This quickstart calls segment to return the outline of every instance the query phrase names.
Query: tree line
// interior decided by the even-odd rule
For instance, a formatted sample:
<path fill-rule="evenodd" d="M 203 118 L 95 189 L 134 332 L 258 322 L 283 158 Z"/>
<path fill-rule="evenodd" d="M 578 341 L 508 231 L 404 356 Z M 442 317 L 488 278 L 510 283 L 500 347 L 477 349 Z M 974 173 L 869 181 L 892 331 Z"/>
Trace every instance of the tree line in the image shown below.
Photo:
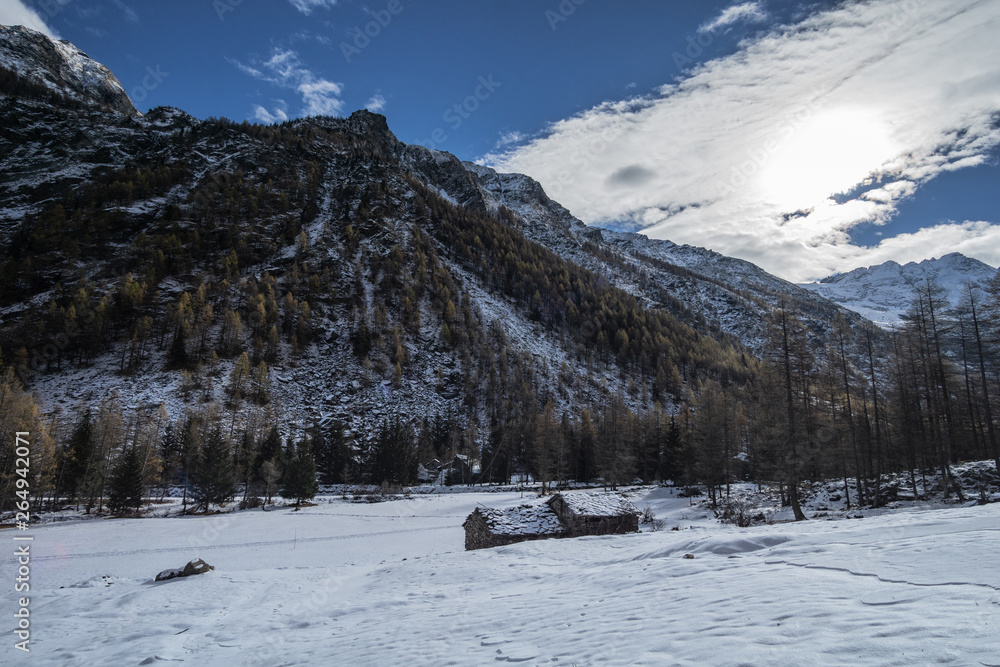
<path fill-rule="evenodd" d="M 998 377 L 1000 280 L 985 286 L 966 285 L 960 304 L 948 304 L 940 287 L 926 282 L 908 309 L 902 326 L 887 333 L 873 328 L 856 329 L 838 319 L 827 347 L 818 348 L 792 310 L 781 304 L 771 314 L 767 358 L 753 364 L 751 380 L 742 384 L 707 377 L 686 386 L 684 401 L 663 407 L 646 388 L 632 408 L 619 396 L 582 408 L 558 411 L 548 382 L 539 382 L 505 345 L 501 329 L 484 332 L 500 363 L 510 354 L 515 378 L 506 377 L 503 399 L 490 401 L 485 423 L 460 411 L 413 420 L 397 415 L 384 420 L 372 434 L 352 434 L 340 420 L 282 440 L 270 409 L 262 404 L 228 426 L 218 405 L 210 405 L 171 422 L 163 409 L 126 415 L 114 398 L 80 414 L 70 429 L 58 415 L 46 420 L 7 366 L 0 390 L 4 419 L 33 429 L 33 491 L 39 498 L 76 503 L 88 511 L 131 512 L 155 489 L 183 488 L 183 506 L 203 509 L 237 499 L 246 506 L 269 502 L 276 493 L 300 502 L 314 496 L 318 484 L 415 484 L 419 463 L 462 455 L 479 464 L 478 483 L 509 483 L 520 473 L 529 473 L 546 488 L 571 480 L 603 483 L 611 488 L 636 481 L 672 480 L 678 484 L 706 486 L 713 501 L 724 497 L 733 481 L 776 482 L 798 518 L 804 518 L 797 495 L 801 482 L 842 477 L 848 503 L 879 506 L 893 498 L 882 482 L 887 473 L 906 471 L 914 498 L 930 493 L 926 475 L 937 474 L 943 494 L 963 495 L 950 470 L 960 460 L 993 459 L 1000 469 L 995 416 Z M 12 485 L 13 447 L 2 448 L 3 485 Z M 499 382 L 498 368 L 487 371 Z"/>

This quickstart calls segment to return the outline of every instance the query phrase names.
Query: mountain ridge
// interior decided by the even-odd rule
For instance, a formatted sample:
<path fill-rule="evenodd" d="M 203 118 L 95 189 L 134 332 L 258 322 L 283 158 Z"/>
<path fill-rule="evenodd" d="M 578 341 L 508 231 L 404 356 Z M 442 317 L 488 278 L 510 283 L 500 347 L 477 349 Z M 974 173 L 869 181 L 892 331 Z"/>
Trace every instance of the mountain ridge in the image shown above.
<path fill-rule="evenodd" d="M 390 131 L 385 117 L 358 111 L 350 117 L 368 124 L 366 144 L 376 158 L 391 154 L 400 155 L 403 164 L 418 173 L 455 203 L 482 212 L 496 211 L 502 204 L 515 211 L 524 222 L 521 232 L 564 258 L 614 277 L 613 283 L 653 305 L 665 307 L 675 315 L 698 320 L 701 331 L 725 334 L 759 352 L 764 338 L 763 314 L 786 296 L 803 314 L 809 326 L 821 338 L 826 336 L 824 322 L 833 318 L 837 306 L 766 272 L 751 264 L 701 248 L 651 240 L 641 235 L 587 227 L 560 204 L 550 199 L 538 182 L 522 174 L 500 174 L 487 167 L 462 161 L 450 154 L 400 142 Z M 175 122 L 183 116 L 189 125 L 194 119 L 179 111 L 171 110 Z M 854 321 L 853 311 L 839 310 L 840 315 Z M 41 35 L 31 43 L 49 39 Z M 87 69 L 107 69 L 95 64 Z"/>
<path fill-rule="evenodd" d="M 21 370 L 50 413 L 100 404 L 112 392 L 131 410 L 153 410 L 162 403 L 170 415 L 213 404 L 244 421 L 260 410 L 275 411 L 290 430 L 340 421 L 367 439 L 393 414 L 457 420 L 477 441 L 485 439 L 491 418 L 518 419 L 505 404 L 546 404 L 573 414 L 618 395 L 632 409 L 648 409 L 654 401 L 675 410 L 686 384 L 713 375 L 747 374 L 747 364 L 732 341 L 719 341 L 521 235 L 524 222 L 508 211 L 492 210 L 473 177 L 453 156 L 399 143 L 383 116 L 360 110 L 346 118 L 317 117 L 268 126 L 198 118 L 165 106 L 135 118 L 80 99 L 73 108 L 38 96 L 0 96 L 0 120 L 9 131 L 0 139 L 2 278 L 0 337 L 5 359 Z M 266 363 L 251 395 L 232 392 L 241 349 L 248 353 L 250 370 Z"/>
<path fill-rule="evenodd" d="M 909 305 L 917 297 L 917 288 L 929 279 L 944 288 L 949 302 L 955 306 L 964 298 L 965 285 L 970 282 L 985 285 L 998 274 L 998 269 L 978 260 L 954 251 L 937 258 L 902 264 L 892 260 L 876 265 L 861 267 L 825 278 L 818 282 L 800 285 L 805 289 L 825 297 L 855 311 L 885 328 L 899 326 Z"/>
<path fill-rule="evenodd" d="M 137 110 L 118 79 L 107 67 L 93 60 L 69 41 L 57 40 L 22 26 L 0 26 L 0 66 L 20 76 L 42 85 L 59 95 L 105 107 L 122 114 L 133 117 L 141 117 L 141 113 Z"/>

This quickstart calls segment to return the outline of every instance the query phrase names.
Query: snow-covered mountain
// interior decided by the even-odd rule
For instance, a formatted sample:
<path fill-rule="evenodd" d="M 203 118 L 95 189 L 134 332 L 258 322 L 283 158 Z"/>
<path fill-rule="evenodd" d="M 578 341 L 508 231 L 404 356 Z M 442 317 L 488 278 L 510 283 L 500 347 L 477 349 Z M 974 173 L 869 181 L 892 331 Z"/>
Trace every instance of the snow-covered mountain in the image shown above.
<path fill-rule="evenodd" d="M 140 116 L 120 82 L 108 68 L 92 59 L 68 41 L 51 39 L 45 35 L 22 26 L 0 26 L 0 66 L 22 77 L 29 78 L 61 96 L 85 103 L 105 107 L 129 116 Z"/>
<path fill-rule="evenodd" d="M 739 377 L 748 362 L 738 341 L 712 330 L 675 298 L 666 309 L 666 287 L 649 299 L 635 270 L 605 278 L 596 259 L 582 265 L 538 242 L 544 236 L 557 249 L 564 211 L 524 176 L 503 176 L 524 184 L 524 202 L 539 209 L 532 216 L 493 205 L 495 195 L 454 156 L 399 142 L 382 116 L 360 111 L 347 118 L 309 118 L 267 127 L 218 119 L 200 120 L 173 108 L 156 108 L 143 116 L 117 112 L 85 94 L 111 74 L 72 83 L 71 59 L 81 72 L 107 72 L 80 53 L 40 34 L 17 28 L 2 32 L 4 52 L 17 54 L 0 67 L 16 85 L 0 91 L 0 344 L 6 361 L 22 369 L 47 410 L 72 411 L 117 391 L 131 410 L 164 405 L 172 417 L 207 401 L 247 413 L 263 406 L 281 412 L 283 425 L 302 427 L 337 419 L 368 435 L 392 413 L 421 417 L 448 415 L 485 425 L 497 406 L 552 400 L 557 410 L 573 412 L 620 395 L 631 407 L 676 404 L 686 384 L 711 374 Z M 270 386 L 268 400 L 233 399 L 228 380 L 242 350 L 263 363 Z M 578 224 L 563 243 L 578 246 L 590 231 Z"/>
<path fill-rule="evenodd" d="M 761 351 L 770 307 L 782 302 L 798 311 L 819 344 L 838 315 L 861 325 L 863 318 L 747 263 L 698 248 L 586 227 L 528 176 L 496 172 L 445 153 L 398 142 L 382 116 L 360 111 L 347 118 L 308 118 L 268 127 L 217 119 L 199 120 L 175 108 L 157 108 L 140 117 L 110 72 L 71 46 L 21 28 L 5 28 L 0 35 L 4 72 L 16 71 L 16 87 L 0 95 L 0 242 L 8 258 L 1 263 L 0 342 L 6 356 L 36 367 L 31 381 L 49 406 L 70 410 L 115 388 L 135 407 L 165 404 L 172 415 L 194 400 L 226 402 L 226 380 L 242 348 L 268 363 L 273 401 L 296 424 L 341 419 L 366 431 L 393 412 L 420 415 L 461 413 L 484 420 L 488 404 L 526 386 L 568 411 L 618 395 L 630 405 L 675 404 L 689 382 L 708 374 L 740 376 L 750 353 Z M 198 339 L 189 346 L 194 376 L 185 376 L 165 360 L 179 327 Z M 100 313 L 100 328 L 66 323 L 92 317 Z"/>
<path fill-rule="evenodd" d="M 917 295 L 917 290 L 929 280 L 944 288 L 948 299 L 953 306 L 960 303 L 965 286 L 969 281 L 985 284 L 997 275 L 997 269 L 977 260 L 958 253 L 951 253 L 941 257 L 902 265 L 892 260 L 876 266 L 858 268 L 846 273 L 833 275 L 817 283 L 803 284 L 803 288 L 844 306 L 885 327 L 900 324 L 903 315 Z"/>

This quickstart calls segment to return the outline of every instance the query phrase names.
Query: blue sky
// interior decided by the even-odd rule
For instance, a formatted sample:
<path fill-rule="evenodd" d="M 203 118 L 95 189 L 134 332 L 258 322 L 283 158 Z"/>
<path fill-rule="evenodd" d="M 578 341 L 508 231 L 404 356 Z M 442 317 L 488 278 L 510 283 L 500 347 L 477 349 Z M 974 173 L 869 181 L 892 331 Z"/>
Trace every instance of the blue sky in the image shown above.
<path fill-rule="evenodd" d="M 267 122 L 317 113 L 345 115 L 365 106 L 384 114 L 398 138 L 536 177 L 551 195 L 589 224 L 643 230 L 651 236 L 700 245 L 753 261 L 779 275 L 801 281 L 889 259 L 908 262 L 957 250 L 994 264 L 1000 263 L 996 146 L 1000 138 L 1000 3 L 975 0 L 873 0 L 863 3 L 711 0 L 697 3 L 659 0 L 367 0 L 181 0 L 168 3 L 131 0 L 5 0 L 0 22 L 40 21 L 50 33 L 69 40 L 114 71 L 141 110 L 160 105 L 177 106 L 198 117 L 218 116 Z"/>
<path fill-rule="evenodd" d="M 618 2 L 589 0 L 577 6 L 572 0 L 547 2 L 488 0 L 391 0 L 312 2 L 229 0 L 181 0 L 168 3 L 101 0 L 25 0 L 54 31 L 112 69 L 143 110 L 159 105 L 175 105 L 198 117 L 218 116 L 255 120 L 258 105 L 274 115 L 279 109 L 290 117 L 304 116 L 309 107 L 295 90 L 248 75 L 239 65 L 273 75 L 265 65 L 277 53 L 293 52 L 299 65 L 316 79 L 338 84 L 342 115 L 367 106 L 372 99 L 384 99 L 383 112 L 401 141 L 427 144 L 434 130 L 443 126 L 450 138 L 440 147 L 469 160 L 489 152 L 506 135 L 539 133 L 549 124 L 606 101 L 648 92 L 679 74 L 671 54 L 727 4 L 724 0 L 696 3 L 637 0 L 624 13 Z M 444 113 L 474 93 L 482 76 L 501 84 L 455 131 Z M 147 66 L 159 67 L 170 75 L 153 91 L 142 88 Z M 732 48 L 741 31 L 711 44 L 702 57 Z M 45 7 L 59 8 L 49 18 Z M 357 28 L 369 32 L 357 40 Z"/>

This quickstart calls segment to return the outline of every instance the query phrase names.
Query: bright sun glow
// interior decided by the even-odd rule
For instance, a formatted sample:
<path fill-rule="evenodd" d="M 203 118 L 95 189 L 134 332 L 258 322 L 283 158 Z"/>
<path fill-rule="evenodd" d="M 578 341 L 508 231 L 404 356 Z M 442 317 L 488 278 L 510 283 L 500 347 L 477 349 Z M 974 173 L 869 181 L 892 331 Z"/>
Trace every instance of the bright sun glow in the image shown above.
<path fill-rule="evenodd" d="M 889 127 L 875 113 L 857 109 L 841 109 L 820 112 L 799 124 L 788 127 L 778 147 L 765 163 L 760 173 L 760 183 L 764 199 L 789 211 L 810 207 L 834 194 L 848 190 L 862 182 L 868 175 L 894 156 L 897 151 L 891 140 Z"/>

